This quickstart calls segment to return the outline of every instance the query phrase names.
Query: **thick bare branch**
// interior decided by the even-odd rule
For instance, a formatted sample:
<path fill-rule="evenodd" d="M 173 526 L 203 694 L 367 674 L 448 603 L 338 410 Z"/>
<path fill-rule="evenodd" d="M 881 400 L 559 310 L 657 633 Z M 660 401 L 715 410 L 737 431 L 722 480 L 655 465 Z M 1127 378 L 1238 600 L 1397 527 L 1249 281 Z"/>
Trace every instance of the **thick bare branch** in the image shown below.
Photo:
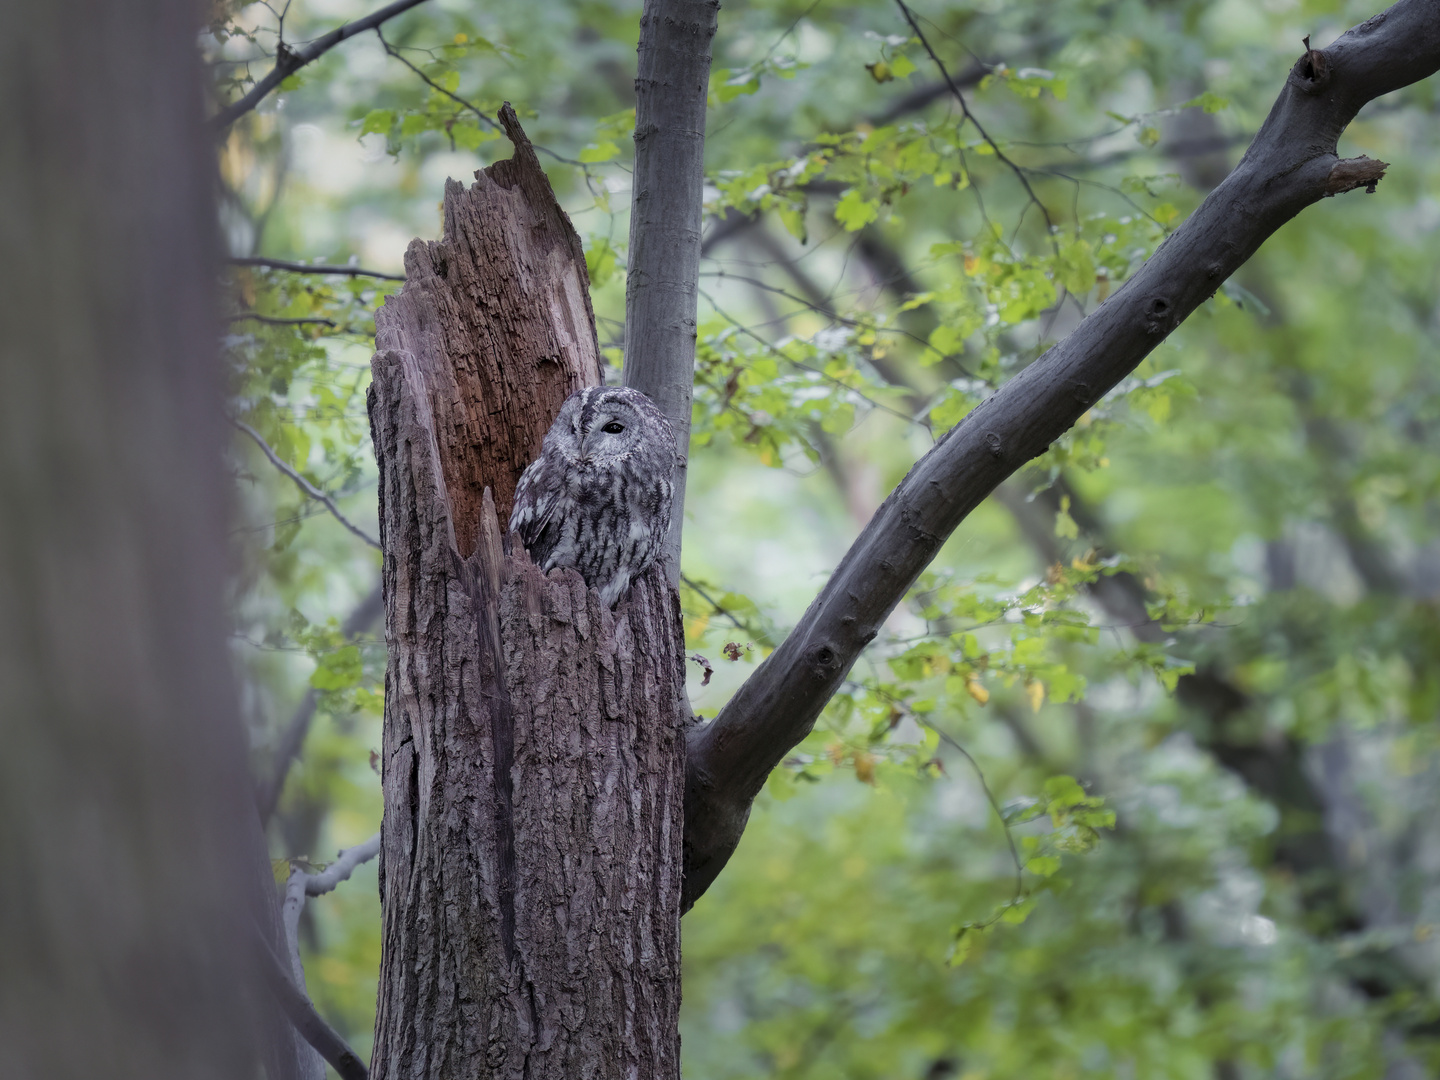
<path fill-rule="evenodd" d="M 380 849 L 381 837 L 379 832 L 359 845 L 340 851 L 335 862 L 322 872 L 311 874 L 294 865 L 287 881 L 281 911 L 281 923 L 286 955 L 282 959 L 263 941 L 262 965 L 268 968 L 273 960 L 277 970 L 266 971 L 272 991 L 296 1029 L 315 1052 L 301 1062 L 302 1072 L 316 1080 L 323 1080 L 326 1060 L 345 1078 L 366 1078 L 367 1072 L 361 1059 L 319 1015 L 308 997 L 299 945 L 299 923 L 307 898 L 328 893 L 349 877 L 357 867 L 375 857 Z"/>
<path fill-rule="evenodd" d="M 396 0 L 390 4 L 361 19 L 340 26 L 299 50 L 290 49 L 282 40 L 278 48 L 275 67 L 241 98 L 220 110 L 211 120 L 212 129 L 218 134 L 223 134 L 239 117 L 252 110 L 277 86 L 286 78 L 350 37 L 378 27 L 388 20 L 420 4 L 425 0 Z"/>
<path fill-rule="evenodd" d="M 339 884 L 348 879 L 355 869 L 376 856 L 380 849 L 382 835 L 378 832 L 367 840 L 353 847 L 340 852 L 335 862 L 322 872 L 306 875 L 305 892 L 307 896 L 319 896 L 334 890 Z"/>
<path fill-rule="evenodd" d="M 794 631 L 745 684 L 712 724 L 697 730 L 690 740 L 686 814 L 686 904 L 693 903 L 720 871 L 739 838 L 752 801 L 773 766 L 811 730 L 818 714 L 861 652 L 951 532 L 1000 482 L 1041 452 L 1145 357 L 1259 248 L 1263 241 L 1301 210 L 1335 191 L 1338 137 L 1363 105 L 1377 97 L 1427 77 L 1440 68 L 1440 8 L 1430 0 L 1403 0 L 1320 50 L 1307 52 L 1294 66 L 1269 116 L 1238 166 L 1130 281 L 1056 346 L 985 401 L 920 461 L 878 511 Z M 1360 166 L 1346 164 L 1338 173 L 1347 181 L 1359 177 Z"/>
<path fill-rule="evenodd" d="M 638 53 L 634 188 L 627 284 L 624 384 L 648 395 L 668 417 L 677 437 L 677 460 L 671 534 L 666 549 L 667 576 L 673 587 L 678 581 L 697 322 L 697 286 L 701 244 L 705 119 L 711 58 L 709 48 L 718 24 L 719 0 L 645 0 Z"/>
<path fill-rule="evenodd" d="M 286 973 L 284 961 L 276 955 L 257 927 L 255 944 L 263 974 L 272 993 L 296 1029 L 303 1037 L 336 1071 L 345 1080 L 368 1080 L 368 1071 L 363 1061 L 318 1013 L 306 994 L 295 985 Z"/>

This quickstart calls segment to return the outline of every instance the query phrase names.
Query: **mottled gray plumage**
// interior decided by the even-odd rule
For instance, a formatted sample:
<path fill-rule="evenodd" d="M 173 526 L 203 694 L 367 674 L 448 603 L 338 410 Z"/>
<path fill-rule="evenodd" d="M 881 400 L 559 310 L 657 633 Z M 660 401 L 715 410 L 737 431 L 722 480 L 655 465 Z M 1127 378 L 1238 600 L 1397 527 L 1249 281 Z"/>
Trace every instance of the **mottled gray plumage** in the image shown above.
<path fill-rule="evenodd" d="M 574 567 L 608 606 L 613 606 L 662 551 L 671 515 L 676 448 L 672 425 L 647 396 L 631 388 L 593 387 L 576 392 L 566 400 L 543 441 L 540 457 L 527 468 L 518 482 L 510 524 L 542 572 L 557 567 Z"/>

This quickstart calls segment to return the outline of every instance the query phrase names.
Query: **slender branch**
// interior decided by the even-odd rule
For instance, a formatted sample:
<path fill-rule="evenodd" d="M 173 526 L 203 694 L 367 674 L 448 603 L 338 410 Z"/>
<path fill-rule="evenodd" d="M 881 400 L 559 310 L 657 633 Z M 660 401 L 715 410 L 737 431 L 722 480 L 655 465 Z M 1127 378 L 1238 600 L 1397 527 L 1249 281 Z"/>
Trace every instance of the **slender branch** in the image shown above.
<path fill-rule="evenodd" d="M 399 61 L 412 71 L 416 76 L 436 93 L 448 98 L 497 131 L 505 130 L 502 124 L 468 100 L 458 95 L 436 82 L 419 67 L 408 59 L 377 30 L 377 34 L 387 54 Z M 542 145 L 531 143 L 536 153 L 543 153 L 555 161 L 580 168 L 589 182 L 593 173 L 587 164 L 577 159 L 568 158 Z"/>
<path fill-rule="evenodd" d="M 228 322 L 253 321 L 269 325 L 325 325 L 333 328 L 339 325 L 332 319 L 321 317 L 274 317 L 252 312 L 246 312 L 226 317 Z"/>
<path fill-rule="evenodd" d="M 291 479 L 303 493 L 325 506 L 329 511 L 347 530 L 372 547 L 379 549 L 381 545 L 348 519 L 339 509 L 330 497 L 313 485 L 298 472 L 280 458 L 257 431 L 248 425 L 238 420 L 231 420 L 232 424 L 251 438 L 260 448 L 273 465 Z"/>
<path fill-rule="evenodd" d="M 895 0 L 898 7 L 958 102 L 965 118 L 972 124 L 994 153 L 996 157 L 1012 171 L 1023 187 L 1031 201 L 1039 208 L 1047 227 L 1047 237 L 1052 245 L 1056 243 L 1053 233 L 1054 225 L 1047 208 L 1035 193 L 1023 169 L 1007 156 L 971 111 L 962 92 L 920 28 L 913 14 L 903 0 Z"/>
<path fill-rule="evenodd" d="M 307 274 L 346 276 L 363 276 L 386 280 L 405 281 L 405 275 L 384 273 L 354 266 L 316 265 L 292 261 L 261 257 L 231 257 L 226 261 L 232 265 L 275 269 Z"/>
<path fill-rule="evenodd" d="M 687 760 L 685 906 L 706 890 L 737 844 L 753 800 L 773 767 L 805 736 L 857 657 L 954 529 L 1007 477 L 1040 453 L 1136 366 L 1289 219 L 1339 188 L 1380 179 L 1380 166 L 1339 160 L 1337 139 L 1364 104 L 1440 70 L 1440 7 L 1431 0 L 1402 0 L 1321 50 L 1307 52 L 1293 67 L 1269 116 L 1237 167 L 1131 279 L 1059 343 L 978 406 L 921 459 L 873 517 L 795 629 L 744 684 L 714 722 L 691 734 Z"/>
<path fill-rule="evenodd" d="M 360 1057 L 320 1015 L 306 994 L 295 985 L 285 971 L 284 961 L 279 958 L 257 926 L 255 930 L 255 943 L 263 975 L 271 992 L 298 1032 L 336 1071 L 345 1080 L 368 1080 L 368 1070 Z"/>
<path fill-rule="evenodd" d="M 423 70 L 408 59 L 384 37 L 383 33 L 377 30 L 377 34 L 386 53 L 393 58 L 398 60 L 435 92 L 448 98 L 464 109 L 472 113 L 493 130 L 500 131 L 501 126 L 496 119 L 483 111 L 469 101 L 463 98 L 431 79 Z"/>
<path fill-rule="evenodd" d="M 243 97 L 220 110 L 211 120 L 212 130 L 217 134 L 223 134 L 239 117 L 252 110 L 277 86 L 286 78 L 350 37 L 378 27 L 391 18 L 417 6 L 425 0 L 396 0 L 390 4 L 361 19 L 340 26 L 299 50 L 290 49 L 282 40 L 277 48 L 276 64 L 272 70 L 251 88 Z"/>

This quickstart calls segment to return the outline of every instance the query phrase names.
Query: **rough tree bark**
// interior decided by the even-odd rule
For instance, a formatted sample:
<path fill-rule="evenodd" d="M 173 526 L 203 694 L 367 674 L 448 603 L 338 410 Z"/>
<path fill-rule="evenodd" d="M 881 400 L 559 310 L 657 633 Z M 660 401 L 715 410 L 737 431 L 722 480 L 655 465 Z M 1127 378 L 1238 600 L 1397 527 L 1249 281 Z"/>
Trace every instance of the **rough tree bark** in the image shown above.
<path fill-rule="evenodd" d="M 675 499 L 665 557 L 669 582 L 678 584 L 693 384 L 704 177 L 704 139 L 711 57 L 709 49 L 717 27 L 720 0 L 646 0 L 641 20 L 636 87 L 635 159 L 627 290 L 624 384 L 648 395 L 670 419 L 680 449 L 674 477 Z"/>
<path fill-rule="evenodd" d="M 384 916 L 381 979 L 372 1072 L 375 1077 L 678 1078 L 679 922 L 683 781 L 683 649 L 677 597 L 658 567 L 641 579 L 613 613 L 568 569 L 544 577 L 503 531 L 518 478 L 568 393 L 601 378 L 582 250 L 509 106 L 500 113 L 516 155 L 477 174 L 474 187 L 446 184 L 444 239 L 412 244 L 406 256 L 407 285 L 379 313 L 370 410 L 380 478 L 387 644 L 381 887 Z"/>
<path fill-rule="evenodd" d="M 190 0 L 59 0 L 8 7 L 0 45 L 0 245 L 0 689 L 0 849 L 6 861 L 0 904 L 0 1073 L 12 1078 L 253 1079 L 261 1054 L 272 1077 L 294 1076 L 293 1037 L 282 1017 L 258 1040 L 250 1020 L 269 1007 L 252 964 L 255 920 L 274 935 L 273 882 L 246 776 L 246 748 L 233 690 L 223 603 L 228 550 L 222 377 L 216 354 L 218 249 L 200 70 L 193 42 L 203 14 Z"/>
<path fill-rule="evenodd" d="M 1061 342 L 976 408 L 921 459 L 876 513 L 795 629 L 739 690 L 714 722 L 692 733 L 687 760 L 685 907 L 712 883 L 739 842 L 753 799 L 771 770 L 805 735 L 860 653 L 952 531 L 1004 480 L 1072 426 L 1078 417 L 1134 368 L 1285 222 L 1324 197 L 1376 184 L 1385 166 L 1367 158 L 1341 160 L 1337 152 L 1338 138 L 1364 104 L 1440 69 L 1440 5 L 1432 0 L 1402 0 L 1320 50 L 1309 50 L 1296 62 L 1269 116 L 1239 165 L 1133 277 Z"/>

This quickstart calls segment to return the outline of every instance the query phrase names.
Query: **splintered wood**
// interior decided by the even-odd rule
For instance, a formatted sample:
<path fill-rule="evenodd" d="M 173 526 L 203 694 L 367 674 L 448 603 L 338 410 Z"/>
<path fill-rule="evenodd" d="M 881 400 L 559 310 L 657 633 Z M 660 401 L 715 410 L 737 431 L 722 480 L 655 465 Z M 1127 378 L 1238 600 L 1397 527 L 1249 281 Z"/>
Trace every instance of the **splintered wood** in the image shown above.
<path fill-rule="evenodd" d="M 473 187 L 447 183 L 442 241 L 412 244 L 406 256 L 407 284 L 379 313 L 370 411 L 379 470 L 387 644 L 381 884 L 384 922 L 373 1077 L 678 1078 L 679 933 L 683 787 L 683 642 L 677 596 L 653 568 L 612 613 L 572 570 L 543 575 L 504 533 L 515 484 L 568 393 L 601 378 L 582 250 L 509 106 L 500 113 L 516 155 L 479 173 Z"/>

